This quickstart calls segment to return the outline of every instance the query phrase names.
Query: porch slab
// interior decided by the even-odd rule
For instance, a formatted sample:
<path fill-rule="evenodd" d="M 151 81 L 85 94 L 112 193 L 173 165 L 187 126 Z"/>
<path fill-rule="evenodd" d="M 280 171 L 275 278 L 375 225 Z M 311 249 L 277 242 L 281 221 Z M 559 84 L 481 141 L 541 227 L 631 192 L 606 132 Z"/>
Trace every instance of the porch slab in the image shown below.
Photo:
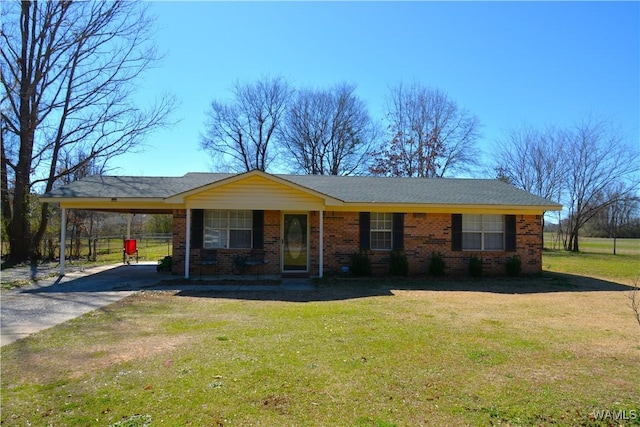
<path fill-rule="evenodd" d="M 316 289 L 310 278 L 283 278 L 278 275 L 261 275 L 258 277 L 251 275 L 238 276 L 238 275 L 209 275 L 196 278 L 185 279 L 165 280 L 149 288 L 156 290 L 199 291 L 197 292 L 228 292 L 243 291 L 247 292 L 258 291 L 312 291 Z"/>

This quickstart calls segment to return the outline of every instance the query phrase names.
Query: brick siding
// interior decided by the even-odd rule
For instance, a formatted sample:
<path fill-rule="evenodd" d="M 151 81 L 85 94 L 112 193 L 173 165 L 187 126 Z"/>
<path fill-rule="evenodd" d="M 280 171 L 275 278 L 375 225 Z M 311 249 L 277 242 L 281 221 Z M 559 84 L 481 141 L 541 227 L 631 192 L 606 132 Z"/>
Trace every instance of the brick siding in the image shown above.
<path fill-rule="evenodd" d="M 523 274 L 534 274 L 541 271 L 542 241 L 542 223 L 540 215 L 516 215 L 516 252 L 497 251 L 493 252 L 452 251 L 452 233 L 451 214 L 423 213 L 407 213 L 404 217 L 404 250 L 408 258 L 410 275 L 425 275 L 428 270 L 429 259 L 434 252 L 441 253 L 444 257 L 446 265 L 446 275 L 467 275 L 470 259 L 475 256 L 482 259 L 484 272 L 493 275 L 506 275 L 505 262 L 515 255 L 521 257 Z M 340 272 L 342 268 L 350 266 L 351 256 L 359 251 L 359 212 L 325 211 L 323 221 L 324 236 L 323 267 L 325 274 Z M 264 222 L 264 248 L 268 262 L 264 267 L 264 274 L 278 275 L 281 271 L 281 211 L 265 211 Z M 175 210 L 173 214 L 173 262 L 172 273 L 184 275 L 186 210 Z M 319 220 L 319 213 L 311 211 L 309 215 L 309 275 L 318 276 Z M 390 251 L 369 251 L 375 275 L 385 275 L 389 272 Z M 219 249 L 217 272 L 221 274 L 230 274 L 233 257 L 239 253 L 249 253 L 249 250 Z M 192 249 L 190 259 L 190 276 L 197 276 L 199 272 L 199 249 Z"/>

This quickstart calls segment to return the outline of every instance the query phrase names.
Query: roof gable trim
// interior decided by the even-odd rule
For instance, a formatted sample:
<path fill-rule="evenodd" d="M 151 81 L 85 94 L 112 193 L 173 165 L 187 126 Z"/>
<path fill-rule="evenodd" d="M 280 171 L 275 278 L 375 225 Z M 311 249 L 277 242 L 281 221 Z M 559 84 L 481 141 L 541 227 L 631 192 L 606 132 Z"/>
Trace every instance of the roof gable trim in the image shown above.
<path fill-rule="evenodd" d="M 165 203 L 184 203 L 187 197 L 208 191 L 233 183 L 248 179 L 254 177 L 260 177 L 284 186 L 306 193 L 324 200 L 325 204 L 335 206 L 344 204 L 344 201 L 338 199 L 317 191 L 274 175 L 268 174 L 259 170 L 254 170 L 243 173 L 229 177 L 180 193 L 170 196 L 165 199 Z"/>

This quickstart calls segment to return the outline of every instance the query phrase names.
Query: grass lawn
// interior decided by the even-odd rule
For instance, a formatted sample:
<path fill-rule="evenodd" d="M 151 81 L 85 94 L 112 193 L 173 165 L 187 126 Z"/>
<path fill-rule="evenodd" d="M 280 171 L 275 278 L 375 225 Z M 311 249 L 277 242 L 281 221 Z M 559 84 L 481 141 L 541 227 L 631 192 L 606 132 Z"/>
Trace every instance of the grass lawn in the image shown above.
<path fill-rule="evenodd" d="M 153 426 L 291 425 L 300 426 L 536 425 L 549 426 L 640 425 L 640 329 L 629 306 L 629 289 L 624 278 L 607 269 L 607 281 L 579 277 L 559 255 L 545 253 L 544 262 L 564 274 L 548 273 L 536 278 L 445 281 L 409 280 L 343 281 L 319 284 L 317 291 L 301 293 L 262 293 L 194 294 L 153 291 L 139 293 L 115 304 L 2 348 L 2 425 Z M 591 257 L 574 259 L 592 264 Z M 618 263 L 621 257 L 611 257 L 609 263 Z M 580 272 L 596 268 L 581 265 Z"/>
<path fill-rule="evenodd" d="M 172 241 L 167 238 L 143 238 L 137 240 L 138 255 L 140 260 L 149 261 L 155 261 L 163 258 L 164 256 L 171 255 L 172 247 Z M 100 264 L 106 264 L 122 262 L 123 256 L 123 243 L 122 239 L 108 239 L 110 240 L 101 239 L 100 244 L 97 249 L 97 253 L 96 262 Z M 88 254 L 88 248 L 85 244 L 80 252 L 83 256 Z M 135 260 L 135 256 L 131 259 Z"/>
<path fill-rule="evenodd" d="M 609 238 L 579 237 L 579 244 L 581 252 L 594 253 L 613 254 L 614 244 L 614 239 Z M 617 239 L 615 243 L 617 254 L 630 255 L 640 255 L 640 239 Z M 550 249 L 562 249 L 562 243 L 558 241 L 557 236 L 553 233 L 545 233 L 544 238 L 545 248 Z"/>
<path fill-rule="evenodd" d="M 631 285 L 635 279 L 640 279 L 640 255 L 614 255 L 599 253 L 574 253 L 561 250 L 559 251 L 545 251 L 543 254 L 543 269 L 548 272 L 565 273 L 580 276 L 592 277 Z"/>

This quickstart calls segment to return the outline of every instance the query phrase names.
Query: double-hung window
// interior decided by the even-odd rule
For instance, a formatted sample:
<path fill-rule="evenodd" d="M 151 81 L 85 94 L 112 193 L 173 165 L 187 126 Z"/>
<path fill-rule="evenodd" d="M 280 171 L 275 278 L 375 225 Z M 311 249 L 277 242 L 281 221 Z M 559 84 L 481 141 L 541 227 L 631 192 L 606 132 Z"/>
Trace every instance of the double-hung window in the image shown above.
<path fill-rule="evenodd" d="M 491 251 L 500 251 L 505 249 L 505 226 L 504 215 L 492 215 L 464 214 L 462 217 L 462 250 L 468 250 Z"/>
<path fill-rule="evenodd" d="M 253 211 L 249 210 L 204 210 L 204 248 L 223 248 L 248 249 L 252 247 L 252 235 Z"/>
<path fill-rule="evenodd" d="M 390 213 L 380 213 L 372 212 L 370 215 L 370 244 L 372 250 L 392 250 L 392 245 L 393 215 Z"/>

